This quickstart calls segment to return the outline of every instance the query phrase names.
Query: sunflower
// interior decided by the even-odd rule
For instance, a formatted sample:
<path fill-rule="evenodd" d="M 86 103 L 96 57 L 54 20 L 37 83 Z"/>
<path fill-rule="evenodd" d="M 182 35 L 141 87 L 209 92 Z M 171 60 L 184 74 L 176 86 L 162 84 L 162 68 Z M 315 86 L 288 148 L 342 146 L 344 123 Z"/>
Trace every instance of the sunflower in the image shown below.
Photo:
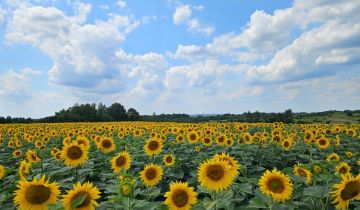
<path fill-rule="evenodd" d="M 98 188 L 91 183 L 89 182 L 83 183 L 85 184 L 80 184 L 78 181 L 74 186 L 73 184 L 73 189 L 68 191 L 67 190 L 67 194 L 63 196 L 63 205 L 64 209 L 69 210 L 94 210 L 96 205 L 97 207 L 98 205 L 97 201 L 95 200 L 100 198 L 100 192 Z M 74 209 L 72 206 L 72 202 L 76 199 L 80 197 L 80 196 L 84 196 L 83 202 L 76 207 Z"/>
<path fill-rule="evenodd" d="M 31 164 L 26 161 L 27 160 L 22 160 L 19 167 L 18 172 L 19 175 L 21 179 L 25 179 L 25 174 L 29 174 L 29 171 Z"/>
<path fill-rule="evenodd" d="M 329 147 L 330 145 L 330 141 L 329 139 L 324 137 L 320 137 L 320 138 L 316 140 L 316 142 L 317 146 L 321 149 L 325 149 Z"/>
<path fill-rule="evenodd" d="M 201 163 L 198 169 L 198 179 L 201 185 L 201 186 L 205 187 L 210 190 L 217 191 L 222 191 L 228 188 L 232 183 L 236 175 L 236 173 L 232 170 L 230 165 L 229 165 L 228 161 L 224 160 L 215 159 L 211 159 Z"/>
<path fill-rule="evenodd" d="M 337 174 L 338 173 L 344 175 L 349 174 L 351 170 L 350 165 L 349 167 L 348 163 L 344 162 L 342 162 L 338 165 L 337 165 L 335 170 Z"/>
<path fill-rule="evenodd" d="M 36 210 L 47 210 L 49 204 L 56 204 L 58 195 L 60 194 L 59 187 L 58 183 L 55 182 L 49 183 L 49 180 L 45 180 L 45 176 L 42 176 L 42 178 L 38 180 L 35 177 L 31 182 L 24 180 L 19 181 L 17 186 L 19 189 L 14 192 L 15 197 L 14 198 L 14 203 L 19 209 Z"/>
<path fill-rule="evenodd" d="M 14 158 L 18 158 L 22 156 L 22 151 L 20 150 L 15 150 L 15 152 L 14 150 L 12 154 Z"/>
<path fill-rule="evenodd" d="M 165 155 L 163 158 L 163 163 L 167 166 L 173 166 L 175 161 L 175 156 L 173 155 Z"/>
<path fill-rule="evenodd" d="M 234 158 L 227 154 L 223 152 L 220 154 L 215 154 L 213 158 L 213 159 L 217 159 L 226 161 L 231 168 L 231 169 L 234 173 L 236 177 L 239 174 L 240 166 L 237 160 L 234 159 Z"/>
<path fill-rule="evenodd" d="M 5 177 L 6 173 L 6 170 L 4 166 L 2 165 L 0 165 L 0 180 L 1 180 Z"/>
<path fill-rule="evenodd" d="M 247 132 L 243 134 L 243 139 L 245 144 L 249 144 L 248 145 L 253 143 L 253 136 L 248 132 Z"/>
<path fill-rule="evenodd" d="M 164 202 L 168 207 L 171 210 L 190 210 L 192 207 L 197 201 L 197 193 L 195 192 L 193 187 L 189 187 L 187 182 L 176 182 L 170 184 L 170 191 L 166 192 L 165 195 L 166 199 Z"/>
<path fill-rule="evenodd" d="M 340 209 L 343 210 L 347 209 L 350 201 L 355 200 L 360 200 L 360 174 L 359 174 L 355 177 L 354 177 L 350 174 L 346 175 L 342 175 L 342 180 L 340 183 L 333 185 L 333 188 L 335 188 L 331 193 L 334 198 L 334 200 L 332 203 L 336 204 L 337 202 L 336 209 Z"/>
<path fill-rule="evenodd" d="M 157 165 L 153 164 L 149 164 L 145 166 L 145 167 L 140 173 L 140 177 L 145 185 L 148 187 L 152 187 L 157 184 L 159 183 L 162 178 L 163 172 L 161 167 Z"/>
<path fill-rule="evenodd" d="M 26 156 L 30 164 L 31 163 L 36 163 L 41 161 L 41 159 L 39 158 L 34 150 L 28 149 L 26 153 Z"/>
<path fill-rule="evenodd" d="M 176 137 L 176 141 L 180 143 L 184 142 L 185 139 L 183 135 L 177 135 Z"/>
<path fill-rule="evenodd" d="M 57 148 L 52 148 L 50 153 L 53 157 L 54 156 L 59 152 L 59 149 Z"/>
<path fill-rule="evenodd" d="M 231 147 L 234 143 L 234 140 L 232 138 L 228 138 L 226 141 L 226 145 L 227 147 Z"/>
<path fill-rule="evenodd" d="M 338 154 L 334 153 L 333 153 L 329 155 L 328 154 L 326 161 L 327 159 L 327 162 L 335 161 L 339 161 L 340 160 L 340 156 Z"/>
<path fill-rule="evenodd" d="M 123 169 L 128 170 L 130 168 L 131 160 L 132 162 L 131 155 L 127 152 L 125 151 L 120 153 L 116 156 L 111 159 L 112 168 L 114 171 L 114 173 L 119 174 L 122 168 L 125 168 Z"/>
<path fill-rule="evenodd" d="M 101 138 L 101 140 L 97 143 L 97 147 L 101 150 L 100 151 L 106 154 L 112 152 L 114 149 L 115 151 L 115 144 L 112 138 Z"/>
<path fill-rule="evenodd" d="M 345 154 L 347 157 L 347 158 L 351 159 L 353 155 L 353 153 L 349 151 L 346 151 Z"/>
<path fill-rule="evenodd" d="M 273 169 L 272 171 L 267 170 L 260 179 L 259 181 L 259 185 L 261 192 L 272 197 L 275 201 L 279 202 L 283 202 L 291 198 L 293 189 L 293 186 L 291 182 L 289 177 L 285 175 L 281 172 L 276 170 L 277 169 Z"/>
<path fill-rule="evenodd" d="M 202 140 L 203 145 L 205 145 L 207 147 L 211 146 L 213 142 L 211 138 L 209 137 L 203 137 Z"/>
<path fill-rule="evenodd" d="M 34 142 L 36 143 L 35 144 L 36 148 L 40 149 L 41 148 L 42 148 L 44 143 L 42 141 L 38 140 Z"/>
<path fill-rule="evenodd" d="M 284 140 L 281 144 L 281 145 L 285 151 L 288 151 L 293 145 L 293 144 L 292 140 L 288 139 Z"/>
<path fill-rule="evenodd" d="M 314 173 L 319 174 L 321 174 L 323 172 L 323 168 L 320 164 L 316 163 L 313 163 L 311 166 L 312 169 Z"/>
<path fill-rule="evenodd" d="M 64 147 L 62 151 L 62 158 L 63 158 L 66 165 L 71 166 L 78 166 L 84 164 L 88 159 L 88 150 L 85 150 L 83 146 L 78 144 L 77 142 L 73 142 L 73 143 L 66 145 Z"/>
<path fill-rule="evenodd" d="M 217 137 L 216 140 L 216 144 L 221 145 L 219 146 L 224 146 L 226 143 L 227 139 L 225 135 L 221 135 Z"/>
<path fill-rule="evenodd" d="M 306 184 L 309 185 L 310 185 L 312 180 L 312 176 L 311 172 L 307 169 L 303 167 L 302 168 L 300 164 L 298 164 L 294 166 L 294 168 L 293 172 L 296 176 L 305 177 L 306 179 Z"/>
<path fill-rule="evenodd" d="M 157 155 L 162 151 L 163 145 L 161 141 L 157 139 L 151 139 L 147 140 L 144 146 L 145 153 L 149 156 Z"/>
<path fill-rule="evenodd" d="M 196 143 L 198 141 L 199 137 L 198 133 L 196 131 L 192 131 L 187 134 L 187 138 L 189 143 L 192 144 Z"/>
<path fill-rule="evenodd" d="M 133 185 L 131 183 L 127 182 L 123 183 L 122 183 L 120 187 L 120 191 L 123 196 L 125 197 L 129 197 L 133 192 Z"/>

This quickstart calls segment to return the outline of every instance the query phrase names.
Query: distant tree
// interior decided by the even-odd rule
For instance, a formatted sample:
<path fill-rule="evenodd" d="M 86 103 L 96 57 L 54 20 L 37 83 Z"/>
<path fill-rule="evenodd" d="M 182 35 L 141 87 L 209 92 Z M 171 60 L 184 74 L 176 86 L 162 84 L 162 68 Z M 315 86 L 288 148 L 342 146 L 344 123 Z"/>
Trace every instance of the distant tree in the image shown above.
<path fill-rule="evenodd" d="M 138 111 L 133 108 L 130 108 L 129 110 L 128 108 L 127 115 L 128 120 L 133 121 L 140 120 L 140 115 Z"/>
<path fill-rule="evenodd" d="M 109 107 L 107 109 L 107 113 L 116 121 L 123 121 L 127 119 L 127 115 L 126 110 L 123 105 L 122 105 L 119 103 L 114 103 Z"/>
<path fill-rule="evenodd" d="M 291 109 L 287 109 L 286 111 L 285 109 L 283 120 L 284 123 L 293 123 L 294 121 L 293 117 L 293 113 Z"/>

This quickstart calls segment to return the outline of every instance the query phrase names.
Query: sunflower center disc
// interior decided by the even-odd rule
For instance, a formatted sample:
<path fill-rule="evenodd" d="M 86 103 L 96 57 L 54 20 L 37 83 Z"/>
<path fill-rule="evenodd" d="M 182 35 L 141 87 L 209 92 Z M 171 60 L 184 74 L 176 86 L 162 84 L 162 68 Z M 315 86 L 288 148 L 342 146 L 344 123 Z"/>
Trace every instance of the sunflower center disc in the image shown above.
<path fill-rule="evenodd" d="M 156 176 L 156 170 L 152 168 L 151 168 L 147 170 L 145 174 L 147 178 L 151 180 L 155 178 Z"/>
<path fill-rule="evenodd" d="M 347 183 L 344 189 L 344 190 L 341 191 L 341 198 L 345 200 L 349 200 L 357 196 L 360 192 L 360 182 L 358 181 L 352 181 L 348 183 Z"/>
<path fill-rule="evenodd" d="M 25 198 L 29 203 L 34 204 L 42 204 L 44 203 L 50 198 L 51 192 L 49 188 L 42 185 L 34 185 L 36 186 L 31 186 L 26 190 L 25 194 Z"/>
<path fill-rule="evenodd" d="M 190 136 L 190 140 L 192 140 L 192 141 L 196 140 L 196 135 L 195 134 L 191 134 Z"/>
<path fill-rule="evenodd" d="M 304 170 L 300 169 L 298 169 L 298 172 L 300 176 L 305 177 L 307 176 Z"/>
<path fill-rule="evenodd" d="M 339 171 L 341 174 L 346 174 L 348 171 L 346 167 L 341 167 Z"/>
<path fill-rule="evenodd" d="M 83 154 L 81 149 L 77 146 L 73 146 L 69 148 L 67 152 L 67 155 L 70 159 L 75 160 L 79 159 L 82 155 Z"/>
<path fill-rule="evenodd" d="M 168 163 L 172 163 L 172 158 L 173 157 L 169 156 L 167 157 L 166 158 L 166 162 Z"/>
<path fill-rule="evenodd" d="M 326 144 L 326 140 L 322 139 L 320 139 L 319 142 L 320 145 L 325 145 Z"/>
<path fill-rule="evenodd" d="M 225 173 L 223 168 L 221 166 L 217 165 L 212 165 L 214 166 L 210 166 L 207 173 L 207 176 L 211 179 L 215 181 L 218 181 L 222 179 Z"/>
<path fill-rule="evenodd" d="M 112 145 L 111 141 L 107 140 L 105 140 L 102 142 L 102 146 L 105 148 L 110 148 Z"/>
<path fill-rule="evenodd" d="M 279 180 L 272 180 L 270 183 L 270 188 L 272 192 L 277 193 L 281 193 L 283 191 L 284 187 L 281 181 Z"/>
<path fill-rule="evenodd" d="M 117 158 L 116 160 L 116 164 L 119 168 L 120 167 L 124 166 L 126 162 L 126 158 L 123 156 L 121 156 Z"/>
<path fill-rule="evenodd" d="M 173 202 L 174 202 L 177 207 L 182 207 L 186 205 L 188 201 L 188 196 L 186 192 L 182 190 L 177 190 L 179 191 L 176 191 L 172 197 Z"/>
<path fill-rule="evenodd" d="M 152 152 L 153 151 L 157 149 L 159 145 L 157 141 L 151 141 L 149 144 L 149 148 Z"/>

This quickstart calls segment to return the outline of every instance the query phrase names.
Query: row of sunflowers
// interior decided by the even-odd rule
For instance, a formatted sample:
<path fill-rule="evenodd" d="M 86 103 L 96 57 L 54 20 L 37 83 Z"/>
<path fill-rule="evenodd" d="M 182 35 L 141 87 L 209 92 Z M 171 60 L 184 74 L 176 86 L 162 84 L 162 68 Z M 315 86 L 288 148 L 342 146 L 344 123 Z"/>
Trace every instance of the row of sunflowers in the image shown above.
<path fill-rule="evenodd" d="M 116 122 L 110 123 L 68 123 L 46 124 L 22 124 L 0 125 L 0 209 L 22 209 L 26 210 L 59 209 L 140 209 L 179 210 L 194 209 L 198 210 L 215 209 L 360 209 L 360 182 L 359 167 L 360 163 L 359 124 L 299 124 L 216 122 L 205 123 Z"/>

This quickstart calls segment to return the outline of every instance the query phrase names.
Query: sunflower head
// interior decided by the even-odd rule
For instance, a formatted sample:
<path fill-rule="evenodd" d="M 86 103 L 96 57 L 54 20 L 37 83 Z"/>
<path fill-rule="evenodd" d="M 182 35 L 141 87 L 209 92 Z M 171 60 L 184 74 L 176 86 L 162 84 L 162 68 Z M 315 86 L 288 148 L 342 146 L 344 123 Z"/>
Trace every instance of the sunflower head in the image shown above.
<path fill-rule="evenodd" d="M 232 183 L 237 174 L 234 170 L 232 170 L 230 165 L 228 161 L 220 159 L 211 159 L 201 163 L 198 169 L 198 179 L 201 185 L 212 191 L 222 191 L 228 188 Z"/>
<path fill-rule="evenodd" d="M 336 208 L 338 209 L 345 210 L 347 209 L 350 201 L 355 200 L 359 200 L 360 198 L 360 174 L 359 174 L 355 177 L 349 174 L 345 175 L 342 175 L 342 180 L 340 183 L 333 185 L 334 190 L 331 193 L 334 198 L 334 200 L 332 203 L 336 204 Z"/>
<path fill-rule="evenodd" d="M 310 184 L 312 179 L 312 175 L 310 171 L 307 169 L 303 167 L 299 164 L 295 165 L 294 168 L 293 172 L 296 176 L 305 177 L 306 179 L 306 184 L 308 185 Z"/>
<path fill-rule="evenodd" d="M 348 163 L 344 162 L 341 162 L 341 163 L 337 165 L 335 169 L 336 173 L 338 173 L 344 175 L 349 174 L 351 170 L 350 165 L 349 167 Z"/>
<path fill-rule="evenodd" d="M 15 150 L 13 153 L 13 157 L 16 158 L 18 158 L 22 156 L 22 151 L 20 150 Z"/>
<path fill-rule="evenodd" d="M 175 160 L 175 156 L 173 155 L 165 155 L 163 158 L 163 162 L 165 165 L 166 166 L 170 167 L 174 165 Z"/>
<path fill-rule="evenodd" d="M 26 153 L 26 156 L 29 162 L 32 163 L 36 163 L 41 161 L 41 159 L 39 158 L 34 150 L 28 149 Z"/>
<path fill-rule="evenodd" d="M 325 149 L 329 147 L 330 145 L 330 141 L 329 139 L 324 137 L 321 137 L 317 139 L 316 142 L 317 146 L 321 149 Z"/>
<path fill-rule="evenodd" d="M 47 180 L 45 180 L 45 175 L 40 179 L 34 178 L 34 180 L 30 182 L 25 180 L 19 181 L 18 186 L 19 189 L 14 192 L 15 197 L 14 198 L 14 204 L 20 209 L 34 209 L 45 210 L 49 204 L 57 204 L 57 198 L 60 193 L 59 189 L 59 185 L 55 182 L 51 183 Z"/>
<path fill-rule="evenodd" d="M 73 142 L 73 143 L 64 146 L 64 147 L 61 154 L 62 154 L 62 158 L 63 158 L 66 165 L 71 166 L 78 166 L 84 164 L 88 159 L 88 150 L 86 150 L 83 146 L 78 144 L 77 142 Z"/>
<path fill-rule="evenodd" d="M 122 152 L 117 155 L 111 160 L 112 168 L 116 174 L 120 173 L 120 172 L 122 168 L 126 170 L 130 169 L 131 161 L 132 161 L 131 156 L 128 152 L 124 151 L 125 152 Z"/>
<path fill-rule="evenodd" d="M 161 167 L 157 165 L 153 164 L 148 164 L 150 165 L 146 165 L 144 169 L 140 172 L 140 177 L 145 185 L 148 187 L 152 187 L 159 183 L 162 178 L 163 172 Z"/>
<path fill-rule="evenodd" d="M 199 138 L 199 134 L 195 131 L 192 131 L 188 133 L 187 138 L 189 143 L 192 144 L 193 144 L 197 142 Z"/>
<path fill-rule="evenodd" d="M 132 184 L 128 182 L 123 182 L 125 183 L 121 183 L 120 186 L 120 190 L 121 194 L 125 197 L 129 197 L 133 192 L 133 186 Z"/>
<path fill-rule="evenodd" d="M 321 174 L 323 171 L 324 170 L 322 165 L 318 163 L 313 163 L 311 166 L 313 172 L 317 174 Z"/>
<path fill-rule="evenodd" d="M 326 161 L 327 159 L 327 162 L 339 161 L 340 160 L 340 156 L 338 154 L 334 153 L 333 153 L 329 155 L 328 154 Z"/>
<path fill-rule="evenodd" d="M 293 186 L 291 182 L 289 177 L 285 175 L 281 172 L 276 170 L 277 169 L 273 169 L 272 171 L 267 170 L 260 179 L 259 181 L 259 185 L 261 192 L 272 197 L 275 201 L 279 202 L 283 202 L 291 198 L 293 189 Z"/>
<path fill-rule="evenodd" d="M 101 150 L 100 151 L 106 154 L 112 152 L 114 149 L 115 151 L 115 144 L 112 138 L 101 138 L 101 140 L 97 143 L 97 147 Z"/>
<path fill-rule="evenodd" d="M 149 156 L 157 155 L 162 151 L 163 145 L 161 141 L 162 140 L 156 139 L 151 139 L 147 140 L 145 145 L 144 146 L 145 153 Z"/>
<path fill-rule="evenodd" d="M 193 187 L 189 187 L 187 182 L 183 183 L 184 182 L 177 182 L 170 184 L 170 191 L 166 192 L 165 195 L 166 199 L 164 202 L 168 207 L 171 210 L 184 210 L 191 209 L 191 208 L 197 201 L 197 193 L 195 192 Z"/>

